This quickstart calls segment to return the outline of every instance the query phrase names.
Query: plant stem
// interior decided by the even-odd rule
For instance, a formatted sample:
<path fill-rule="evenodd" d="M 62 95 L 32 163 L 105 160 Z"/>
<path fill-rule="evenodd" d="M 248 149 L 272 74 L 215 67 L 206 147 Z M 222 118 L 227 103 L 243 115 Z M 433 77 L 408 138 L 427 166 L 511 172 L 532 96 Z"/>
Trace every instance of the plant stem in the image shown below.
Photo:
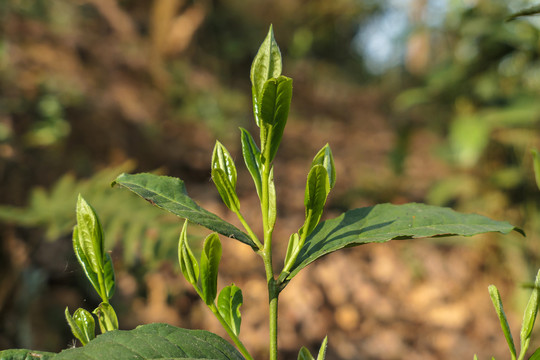
<path fill-rule="evenodd" d="M 209 307 L 228 334 L 244 357 L 248 360 L 254 360 L 250 353 L 248 351 L 238 337 L 232 330 L 220 313 L 214 302 L 209 306 Z"/>
<path fill-rule="evenodd" d="M 238 218 L 244 227 L 259 250 L 263 250 L 263 246 L 256 235 L 251 228 L 243 216 L 240 212 L 241 211 L 237 211 L 236 214 Z"/>

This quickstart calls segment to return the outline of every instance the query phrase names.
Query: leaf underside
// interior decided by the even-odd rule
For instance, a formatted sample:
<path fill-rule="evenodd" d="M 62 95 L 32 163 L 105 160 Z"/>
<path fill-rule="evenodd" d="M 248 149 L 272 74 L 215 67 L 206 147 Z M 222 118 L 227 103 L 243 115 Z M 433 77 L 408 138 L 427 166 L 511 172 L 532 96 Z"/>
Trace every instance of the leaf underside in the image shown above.
<path fill-rule="evenodd" d="M 124 174 L 119 175 L 113 183 L 124 187 L 130 190 L 156 206 L 204 227 L 228 237 L 233 238 L 250 246 L 256 249 L 256 246 L 249 236 L 231 224 L 223 220 L 216 215 L 202 208 L 193 200 L 188 196 L 183 181 L 177 178 L 146 173 L 134 174 Z"/>
<path fill-rule="evenodd" d="M 302 269 L 319 258 L 342 248 L 356 246 L 368 243 L 379 243 L 397 239 L 409 239 L 425 237 L 460 236 L 470 236 L 482 233 L 491 232 L 508 233 L 513 230 L 524 233 L 520 230 L 507 222 L 496 221 L 480 215 L 458 213 L 452 209 L 415 203 L 401 205 L 383 204 L 350 210 L 338 217 L 320 223 L 308 237 L 301 251 L 286 280 L 290 280 Z"/>
<path fill-rule="evenodd" d="M 158 359 L 181 359 L 244 360 L 241 354 L 230 344 L 220 337 L 207 331 L 199 330 L 188 330 L 165 324 L 155 323 L 156 324 L 143 325 L 129 331 L 116 330 L 100 335 L 83 347 L 65 350 L 57 354 L 24 350 L 14 350 L 0 351 L 0 359 L 5 360 L 104 360 L 124 360 L 139 359 L 143 360 Z"/>

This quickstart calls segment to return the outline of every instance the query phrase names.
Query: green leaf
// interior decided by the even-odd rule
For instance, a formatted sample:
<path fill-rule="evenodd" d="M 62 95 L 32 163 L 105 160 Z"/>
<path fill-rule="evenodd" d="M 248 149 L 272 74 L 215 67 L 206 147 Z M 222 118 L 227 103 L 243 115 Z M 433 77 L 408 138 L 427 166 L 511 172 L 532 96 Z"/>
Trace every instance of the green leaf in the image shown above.
<path fill-rule="evenodd" d="M 211 305 L 215 300 L 217 293 L 217 282 L 219 262 L 220 262 L 222 251 L 221 243 L 219 239 L 219 235 L 216 233 L 212 233 L 206 238 L 203 246 L 203 250 L 201 255 L 200 266 L 201 287 L 202 289 L 203 299 L 207 305 Z"/>
<path fill-rule="evenodd" d="M 311 353 L 309 351 L 306 347 L 302 347 L 299 352 L 297 360 L 315 360 Z"/>
<path fill-rule="evenodd" d="M 222 289 L 219 295 L 217 304 L 219 312 L 231 329 L 234 334 L 238 336 L 240 332 L 241 320 L 240 306 L 243 304 L 243 297 L 241 289 L 235 285 L 232 284 Z"/>
<path fill-rule="evenodd" d="M 329 145 L 327 143 L 316 155 L 313 160 L 311 167 L 318 165 L 322 165 L 326 169 L 328 176 L 329 180 L 330 188 L 334 187 L 336 180 L 336 174 L 333 156 Z"/>
<path fill-rule="evenodd" d="M 259 109 L 260 98 L 266 81 L 272 78 L 276 78 L 281 75 L 282 67 L 282 62 L 280 50 L 274 38 L 272 26 L 270 26 L 268 33 L 260 47 L 254 59 L 251 67 L 250 76 L 252 87 L 252 93 L 255 119 L 258 126 L 260 126 Z"/>
<path fill-rule="evenodd" d="M 258 196 L 261 198 L 262 184 L 262 175 L 261 153 L 250 133 L 246 129 L 240 128 L 241 132 L 241 136 L 242 152 L 246 166 L 252 177 L 255 185 Z"/>
<path fill-rule="evenodd" d="M 154 205 L 170 212 L 178 216 L 205 227 L 228 237 L 233 238 L 250 246 L 255 249 L 257 248 L 249 236 L 231 224 L 223 220 L 216 215 L 202 208 L 191 199 L 187 194 L 183 181 L 177 178 L 162 176 L 146 173 L 132 175 L 123 173 L 113 183 L 127 188 L 140 196 Z"/>
<path fill-rule="evenodd" d="M 516 12 L 512 14 L 506 18 L 506 21 L 510 21 L 522 16 L 528 16 L 540 14 L 540 5 L 536 5 L 526 9 Z"/>
<path fill-rule="evenodd" d="M 139 326 L 135 329 L 127 331 L 121 330 L 112 331 L 98 336 L 92 341 L 83 347 L 64 350 L 58 354 L 25 350 L 14 350 L 0 351 L 0 359 L 5 360 L 104 360 L 131 360 L 135 359 L 148 360 L 166 359 L 203 360 L 245 360 L 242 356 L 234 347 L 221 337 L 207 331 L 199 330 L 190 330 L 179 328 L 165 324 L 156 323 Z"/>
<path fill-rule="evenodd" d="M 12 349 L 0 351 L 0 359 L 3 360 L 49 360 L 56 359 L 56 355 L 55 353 L 22 349 Z"/>
<path fill-rule="evenodd" d="M 234 187 L 230 182 L 228 177 L 226 173 L 221 169 L 213 168 L 211 172 L 212 179 L 225 205 L 234 212 L 238 212 L 240 209 L 240 203 Z"/>
<path fill-rule="evenodd" d="M 90 341 L 95 338 L 95 322 L 93 317 L 91 313 L 84 309 L 80 308 L 75 311 L 73 318 L 76 323 L 77 323 L 78 327 L 82 330 L 86 344 Z"/>
<path fill-rule="evenodd" d="M 104 262 L 103 239 L 103 232 L 101 224 L 94 209 L 79 194 L 76 213 L 77 217 L 77 237 L 78 244 L 85 256 L 88 262 L 88 264 L 95 273 L 101 273 L 103 270 Z"/>
<path fill-rule="evenodd" d="M 300 232 L 301 236 L 305 231 L 308 236 L 318 224 L 323 212 L 327 197 L 330 191 L 330 184 L 328 174 L 324 166 L 320 165 L 316 165 L 311 168 L 308 176 L 305 193 L 305 198 L 304 202 L 306 211 L 306 221 Z"/>
<path fill-rule="evenodd" d="M 284 129 L 287 121 L 292 95 L 292 79 L 284 76 L 281 76 L 267 80 L 264 86 L 260 103 L 261 149 L 263 156 L 267 157 L 264 162 L 271 163 L 276 154 L 282 139 Z"/>
<path fill-rule="evenodd" d="M 239 212 L 240 206 L 238 197 L 236 193 L 237 173 L 234 162 L 231 156 L 224 146 L 218 141 L 217 141 L 214 148 L 212 159 L 212 171 L 211 169 L 212 178 L 221 197 L 228 208 L 235 212 Z"/>
<path fill-rule="evenodd" d="M 79 244 L 80 242 L 78 234 L 78 228 L 76 225 L 73 230 L 73 244 L 74 252 L 77 258 L 79 263 L 88 279 L 98 294 L 101 292 L 98 277 L 96 273 L 92 268 L 88 259 Z"/>
<path fill-rule="evenodd" d="M 103 274 L 104 276 L 105 288 L 107 299 L 111 299 L 115 291 L 115 275 L 111 257 L 109 253 L 105 253 L 104 273 Z"/>
<path fill-rule="evenodd" d="M 188 220 L 186 220 L 182 229 L 179 242 L 178 249 L 178 255 L 180 267 L 183 274 L 187 281 L 191 283 L 197 289 L 197 285 L 199 276 L 199 267 L 197 261 L 190 248 L 187 239 L 187 228 Z"/>
<path fill-rule="evenodd" d="M 103 302 L 92 312 L 98 317 L 98 321 L 100 328 L 101 332 L 104 333 L 115 330 L 119 328 L 117 316 L 112 306 L 107 303 Z"/>
<path fill-rule="evenodd" d="M 538 188 L 540 189 L 540 157 L 538 152 L 537 149 L 533 149 L 531 150 L 533 157 L 533 164 L 535 176 L 536 183 Z"/>
<path fill-rule="evenodd" d="M 219 169 L 223 170 L 232 186 L 236 188 L 237 178 L 237 173 L 235 165 L 233 160 L 230 154 L 224 146 L 217 140 L 213 151 L 212 162 L 212 169 Z"/>
<path fill-rule="evenodd" d="M 317 360 L 325 360 L 327 347 L 328 339 L 328 337 L 326 336 L 321 344 L 321 346 L 318 353 Z"/>
<path fill-rule="evenodd" d="M 94 319 L 91 314 L 87 311 L 81 308 L 77 309 L 72 317 L 69 312 L 68 308 L 66 306 L 65 312 L 65 316 L 68 323 L 74 336 L 80 341 L 83 346 L 90 342 L 91 340 L 95 338 L 95 323 Z"/>
<path fill-rule="evenodd" d="M 495 231 L 505 233 L 515 230 L 523 234 L 521 230 L 506 222 L 495 221 L 483 216 L 474 214 L 463 214 L 456 212 L 451 209 L 415 203 L 401 205 L 383 204 L 348 211 L 336 218 L 322 222 L 318 225 L 308 237 L 287 278 L 290 281 L 301 269 L 323 256 L 343 248 L 376 242 L 380 243 L 395 239 L 408 239 L 424 237 L 445 236 L 470 236 L 482 233 Z"/>
<path fill-rule="evenodd" d="M 530 360 L 540 360 L 540 348 L 537 348 L 534 353 L 533 353 L 529 359 Z"/>
<path fill-rule="evenodd" d="M 522 347 L 523 348 L 526 341 L 530 340 L 531 335 L 535 322 L 539 308 L 540 302 L 540 270 L 539 270 L 536 277 L 534 286 L 532 292 L 525 310 L 520 333 L 520 336 Z"/>
<path fill-rule="evenodd" d="M 292 233 L 290 237 L 288 244 L 288 246 L 284 262 L 284 264 L 288 264 L 292 255 L 296 252 L 295 251 L 299 245 L 300 238 L 298 234 L 299 233 Z"/>
<path fill-rule="evenodd" d="M 498 290 L 495 285 L 490 285 L 488 288 L 489 293 L 500 322 L 505 338 L 508 344 L 509 349 L 512 355 L 512 359 L 516 359 L 516 350 L 514 342 L 507 319 L 504 310 L 500 294 Z"/>

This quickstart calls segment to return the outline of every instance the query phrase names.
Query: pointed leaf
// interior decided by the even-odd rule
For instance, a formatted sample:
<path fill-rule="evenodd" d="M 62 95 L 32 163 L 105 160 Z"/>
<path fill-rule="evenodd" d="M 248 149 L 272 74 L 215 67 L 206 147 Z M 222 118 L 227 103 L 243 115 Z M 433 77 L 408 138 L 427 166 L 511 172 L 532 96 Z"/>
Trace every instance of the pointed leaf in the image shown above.
<path fill-rule="evenodd" d="M 240 209 L 240 203 L 234 187 L 231 183 L 226 173 L 221 169 L 214 168 L 211 172 L 212 179 L 225 205 L 234 212 L 238 212 Z"/>
<path fill-rule="evenodd" d="M 261 170 L 262 166 L 261 161 L 261 153 L 251 135 L 246 129 L 240 128 L 241 132 L 242 151 L 245 163 L 248 170 L 253 178 L 257 193 L 260 199 L 261 195 L 262 183 Z"/>
<path fill-rule="evenodd" d="M 260 47 L 254 59 L 251 67 L 250 76 L 252 87 L 252 93 L 255 117 L 257 125 L 260 126 L 259 111 L 258 107 L 265 82 L 271 78 L 276 78 L 281 75 L 282 67 L 281 53 L 274 37 L 272 26 L 270 26 L 268 33 Z"/>
<path fill-rule="evenodd" d="M 69 311 L 68 307 L 66 307 L 65 312 L 65 317 L 71 330 L 73 335 L 80 341 L 83 346 L 87 344 L 90 340 L 85 335 L 85 331 L 79 327 L 79 325 L 71 315 Z"/>
<path fill-rule="evenodd" d="M 94 209 L 79 194 L 76 213 L 77 221 L 77 228 L 78 244 L 85 256 L 92 270 L 96 273 L 101 273 L 103 270 L 104 261 L 103 242 L 103 232 L 101 224 Z"/>
<path fill-rule="evenodd" d="M 539 270 L 536 277 L 534 286 L 524 313 L 524 317 L 522 322 L 522 326 L 520 336 L 522 347 L 526 340 L 530 339 L 531 335 L 535 322 L 539 308 L 540 302 L 540 270 Z"/>
<path fill-rule="evenodd" d="M 288 246 L 284 262 L 284 264 L 288 264 L 292 255 L 293 255 L 296 249 L 299 245 L 299 241 L 300 239 L 298 233 L 292 233 L 290 237 L 288 244 Z"/>
<path fill-rule="evenodd" d="M 127 188 L 156 206 L 211 230 L 244 243 L 256 249 L 256 246 L 249 236 L 231 224 L 223 220 L 216 215 L 202 208 L 189 197 L 186 191 L 183 181 L 177 178 L 162 176 L 146 173 L 132 175 L 123 173 L 113 183 Z"/>
<path fill-rule="evenodd" d="M 73 318 L 78 327 L 81 331 L 85 341 L 81 341 L 82 344 L 85 345 L 89 342 L 95 338 L 95 322 L 93 317 L 91 313 L 84 309 L 80 308 L 75 311 Z"/>
<path fill-rule="evenodd" d="M 328 339 L 328 337 L 326 336 L 323 341 L 320 348 L 318 353 L 317 360 L 325 360 L 327 347 Z"/>
<path fill-rule="evenodd" d="M 515 230 L 523 234 L 522 230 L 518 229 L 507 222 L 495 221 L 483 216 L 474 214 L 462 214 L 447 208 L 414 203 L 402 205 L 384 204 L 347 211 L 339 217 L 321 222 L 308 237 L 287 279 L 292 279 L 301 269 L 323 256 L 340 249 L 363 244 L 377 242 L 384 242 L 395 239 L 408 239 L 424 237 L 445 236 L 457 235 L 462 236 L 469 236 L 492 231 L 506 233 Z"/>
<path fill-rule="evenodd" d="M 219 312 L 229 326 L 232 330 L 234 334 L 238 336 L 240 332 L 241 320 L 240 306 L 243 304 L 243 297 L 241 289 L 233 284 L 222 289 L 219 295 L 217 304 Z"/>
<path fill-rule="evenodd" d="M 336 180 L 336 174 L 333 156 L 329 145 L 327 143 L 317 154 L 314 158 L 312 162 L 312 167 L 316 165 L 322 165 L 326 169 L 328 176 L 329 180 L 330 188 L 334 187 Z"/>
<path fill-rule="evenodd" d="M 500 294 L 498 290 L 494 285 L 490 285 L 488 288 L 489 293 L 499 319 L 503 333 L 508 344 L 509 349 L 512 355 L 512 358 L 515 359 L 516 357 L 516 350 L 514 342 L 507 319 L 504 310 Z"/>
<path fill-rule="evenodd" d="M 217 293 L 217 282 L 219 262 L 220 262 L 222 251 L 221 243 L 219 239 L 219 235 L 215 233 L 211 233 L 205 240 L 200 262 L 200 272 L 202 293 L 204 298 L 203 299 L 207 305 L 211 305 L 215 300 Z"/>
<path fill-rule="evenodd" d="M 79 244 L 78 228 L 76 225 L 73 230 L 73 244 L 74 252 L 77 258 L 79 263 L 88 279 L 98 294 L 101 292 L 100 288 L 97 274 L 95 273 L 90 264 L 88 259 L 82 250 Z"/>
<path fill-rule="evenodd" d="M 315 360 L 311 353 L 309 351 L 306 347 L 302 347 L 299 352 L 297 360 Z"/>
<path fill-rule="evenodd" d="M 235 165 L 233 160 L 230 154 L 224 146 L 217 140 L 213 151 L 212 162 L 212 169 L 221 169 L 226 174 L 227 178 L 233 187 L 234 188 L 236 187 L 237 179 L 237 173 Z"/>
<path fill-rule="evenodd" d="M 186 220 L 182 229 L 179 242 L 178 251 L 179 262 L 181 270 L 183 274 L 187 281 L 191 283 L 194 287 L 198 287 L 197 286 L 199 275 L 199 267 L 197 261 L 190 248 L 187 239 L 187 227 L 188 221 Z"/>
<path fill-rule="evenodd" d="M 104 333 L 115 330 L 119 328 L 117 316 L 113 308 L 110 304 L 102 302 L 93 312 L 98 318 L 98 322 L 100 327 L 101 332 Z"/>
<path fill-rule="evenodd" d="M 111 257 L 109 253 L 105 253 L 104 273 L 104 277 L 105 287 L 107 299 L 111 299 L 114 294 L 115 290 L 115 275 Z"/>
<path fill-rule="evenodd" d="M 330 186 L 328 174 L 324 166 L 320 165 L 316 165 L 311 168 L 308 176 L 305 193 L 306 222 L 300 231 L 301 236 L 305 230 L 308 236 L 318 224 L 323 212 L 327 197 L 330 191 Z"/>
<path fill-rule="evenodd" d="M 292 96 L 292 79 L 284 76 L 270 79 L 264 84 L 260 105 L 261 149 L 263 156 L 268 157 L 267 161 L 270 162 L 274 159 L 282 139 L 284 129 L 287 122 Z"/>

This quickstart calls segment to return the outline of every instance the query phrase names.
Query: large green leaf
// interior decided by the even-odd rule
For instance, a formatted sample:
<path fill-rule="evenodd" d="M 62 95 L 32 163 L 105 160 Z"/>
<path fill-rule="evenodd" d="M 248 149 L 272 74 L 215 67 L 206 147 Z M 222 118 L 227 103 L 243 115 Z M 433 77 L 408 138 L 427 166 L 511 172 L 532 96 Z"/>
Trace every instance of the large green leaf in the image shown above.
<path fill-rule="evenodd" d="M 100 335 L 83 347 L 65 350 L 57 354 L 19 350 L 0 351 L 0 359 L 5 360 L 99 360 L 127 360 L 138 359 L 142 360 L 159 359 L 185 359 L 240 360 L 244 359 L 241 354 L 222 338 L 212 333 L 201 330 L 189 330 L 175 327 L 170 325 L 155 323 L 156 324 L 143 325 L 129 331 L 116 330 Z M 37 356 L 31 357 L 34 352 Z"/>
<path fill-rule="evenodd" d="M 459 235 L 468 236 L 493 231 L 507 233 L 513 230 L 523 232 L 507 222 L 496 221 L 480 215 L 472 214 L 461 214 L 451 209 L 415 203 L 402 205 L 382 204 L 348 211 L 336 218 L 322 222 L 310 234 L 289 273 L 284 280 L 290 280 L 302 269 L 319 258 L 342 248 L 377 242 L 384 242 L 395 239 L 408 239 L 426 237 Z"/>
<path fill-rule="evenodd" d="M 234 239 L 256 248 L 256 246 L 249 236 L 231 224 L 223 220 L 216 215 L 202 208 L 193 200 L 188 195 L 183 181 L 177 178 L 146 173 L 135 174 L 133 175 L 123 173 L 113 183 L 127 188 L 151 203 L 156 206 L 195 223 L 226 236 Z"/>

